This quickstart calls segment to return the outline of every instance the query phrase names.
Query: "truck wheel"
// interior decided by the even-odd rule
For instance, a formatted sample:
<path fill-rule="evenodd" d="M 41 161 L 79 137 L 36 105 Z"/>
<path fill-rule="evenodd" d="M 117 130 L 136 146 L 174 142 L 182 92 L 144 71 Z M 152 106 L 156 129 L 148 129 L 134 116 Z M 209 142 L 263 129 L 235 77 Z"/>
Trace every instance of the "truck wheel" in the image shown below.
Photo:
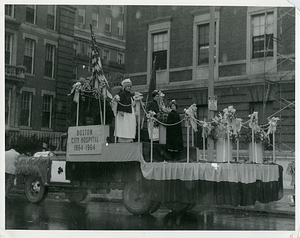
<path fill-rule="evenodd" d="M 39 203 L 43 201 L 46 197 L 48 193 L 48 186 L 45 186 L 42 182 L 41 178 L 36 176 L 30 175 L 27 179 L 25 183 L 25 194 L 27 199 L 32 203 Z"/>
<path fill-rule="evenodd" d="M 71 202 L 78 203 L 82 202 L 87 196 L 88 192 L 87 194 L 87 191 L 81 191 L 79 192 L 65 192 L 65 195 L 67 199 Z"/>
<path fill-rule="evenodd" d="M 151 207 L 149 211 L 149 214 L 152 214 L 157 211 L 160 207 L 161 206 L 161 202 L 153 201 L 153 205 Z"/>
<path fill-rule="evenodd" d="M 187 203 L 171 202 L 167 202 L 169 203 L 165 203 L 165 205 L 166 207 L 174 212 L 180 212 L 189 210 L 189 208 L 191 204 Z"/>
<path fill-rule="evenodd" d="M 123 192 L 123 202 L 127 210 L 131 213 L 136 215 L 149 214 L 150 209 L 153 205 L 153 201 L 151 201 L 148 197 L 147 191 L 141 187 L 138 183 L 134 182 L 130 182 L 125 185 Z"/>

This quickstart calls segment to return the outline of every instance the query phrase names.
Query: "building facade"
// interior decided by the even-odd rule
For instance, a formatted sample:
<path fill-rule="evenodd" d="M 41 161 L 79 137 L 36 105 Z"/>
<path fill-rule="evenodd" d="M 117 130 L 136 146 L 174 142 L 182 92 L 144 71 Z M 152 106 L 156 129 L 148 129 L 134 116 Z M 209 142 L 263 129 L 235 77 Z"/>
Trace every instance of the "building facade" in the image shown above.
<path fill-rule="evenodd" d="M 215 25 L 214 40 L 214 94 L 217 98 L 217 109 L 216 113 L 231 105 L 237 110 L 237 116 L 242 118 L 244 122 L 248 120 L 248 115 L 255 111 L 259 112 L 259 125 L 268 125 L 268 117 L 275 116 L 280 118 L 276 134 L 276 148 L 280 151 L 294 151 L 295 147 L 295 9 L 291 8 L 265 7 L 214 7 L 214 19 Z M 152 69 L 152 61 L 156 57 L 156 77 L 157 89 L 162 90 L 166 96 L 165 104 L 175 98 L 178 103 L 180 112 L 195 102 L 197 106 L 197 118 L 202 120 L 208 117 L 209 52 L 209 41 L 210 7 L 192 6 L 127 6 L 126 60 L 126 72 L 130 75 L 136 90 L 147 95 Z M 201 127 L 197 135 L 198 141 L 196 145 L 202 148 Z"/>
<path fill-rule="evenodd" d="M 85 6 L 63 5 L 5 5 L 5 124 L 6 146 L 10 141 L 12 134 L 19 134 L 29 136 L 35 134 L 49 137 L 67 131 L 67 118 L 68 114 L 67 105 L 68 94 L 70 93 L 70 86 L 73 82 L 81 77 L 85 77 L 91 75 L 91 34 L 89 24 L 92 24 L 99 48 L 99 52 L 103 62 L 103 70 L 108 78 L 116 73 L 124 73 L 125 50 L 124 17 L 125 8 L 121 6 Z"/>

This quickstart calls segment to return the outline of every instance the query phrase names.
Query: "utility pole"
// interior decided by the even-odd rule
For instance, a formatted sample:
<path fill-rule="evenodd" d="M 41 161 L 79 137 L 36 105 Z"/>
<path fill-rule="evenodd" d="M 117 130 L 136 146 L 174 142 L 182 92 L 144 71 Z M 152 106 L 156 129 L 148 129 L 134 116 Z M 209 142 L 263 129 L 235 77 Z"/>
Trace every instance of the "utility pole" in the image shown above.
<path fill-rule="evenodd" d="M 208 103 L 211 98 L 214 97 L 214 44 L 215 38 L 214 40 L 215 33 L 214 35 L 215 29 L 215 7 L 211 5 L 210 10 L 210 15 L 209 34 L 209 69 L 208 88 Z M 208 144 L 207 142 L 208 150 L 208 159 L 213 160 L 214 158 L 214 141 L 210 139 L 208 139 Z M 208 109 L 208 119 L 213 118 L 214 116 L 214 111 L 209 109 L 211 108 L 209 106 Z"/>

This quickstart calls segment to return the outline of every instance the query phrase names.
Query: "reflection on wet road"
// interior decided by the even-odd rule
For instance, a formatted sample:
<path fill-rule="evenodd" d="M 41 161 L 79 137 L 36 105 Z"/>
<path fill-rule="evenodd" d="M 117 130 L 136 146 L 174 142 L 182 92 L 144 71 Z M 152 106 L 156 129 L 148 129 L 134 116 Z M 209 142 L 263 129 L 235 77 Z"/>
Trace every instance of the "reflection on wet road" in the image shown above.
<path fill-rule="evenodd" d="M 24 197 L 18 196 L 13 196 L 5 203 L 5 225 L 6 229 L 56 230 L 173 230 L 271 230 L 295 230 L 295 219 L 292 217 L 280 217 L 252 214 L 215 211 L 201 208 L 200 206 L 195 207 L 192 211 L 184 213 L 174 213 L 169 211 L 163 204 L 160 209 L 152 215 L 136 216 L 129 213 L 125 208 L 122 203 L 104 202 L 94 202 L 75 204 L 65 200 L 46 199 L 42 204 L 30 204 Z"/>

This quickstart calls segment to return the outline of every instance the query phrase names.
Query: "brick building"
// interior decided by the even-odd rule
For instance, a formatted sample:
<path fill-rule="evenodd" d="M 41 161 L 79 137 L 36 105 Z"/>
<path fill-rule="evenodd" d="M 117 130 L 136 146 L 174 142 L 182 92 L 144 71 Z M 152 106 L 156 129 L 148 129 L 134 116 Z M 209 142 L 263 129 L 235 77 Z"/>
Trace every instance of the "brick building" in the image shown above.
<path fill-rule="evenodd" d="M 217 97 L 218 103 L 217 107 L 218 112 L 231 105 L 237 109 L 237 116 L 247 121 L 248 115 L 254 111 L 259 111 L 259 124 L 264 125 L 268 123 L 267 118 L 272 115 L 280 117 L 276 134 L 276 146 L 279 151 L 288 151 L 293 152 L 295 148 L 295 8 L 275 7 L 215 7 L 215 24 L 214 93 Z M 208 116 L 209 38 L 210 7 L 192 6 L 127 6 L 126 60 L 125 69 L 130 75 L 136 90 L 146 95 L 151 77 L 152 60 L 156 55 L 156 75 L 157 89 L 162 90 L 166 95 L 166 103 L 173 99 L 178 101 L 180 113 L 193 103 L 197 103 L 198 113 L 198 119 L 202 120 Z M 196 137 L 197 146 L 202 147 L 201 129 Z M 243 149 L 247 145 L 241 145 Z"/>
<path fill-rule="evenodd" d="M 92 23 L 102 60 L 104 73 L 108 76 L 124 72 L 125 31 L 124 14 L 125 8 L 121 6 L 85 6 L 63 5 L 5 5 L 5 124 L 6 146 L 10 141 L 12 135 L 30 136 L 35 134 L 39 137 L 54 137 L 67 130 L 67 96 L 70 91 L 70 86 L 77 78 L 89 76 L 90 72 L 91 33 L 89 25 Z M 48 141 L 53 145 L 58 142 Z"/>

